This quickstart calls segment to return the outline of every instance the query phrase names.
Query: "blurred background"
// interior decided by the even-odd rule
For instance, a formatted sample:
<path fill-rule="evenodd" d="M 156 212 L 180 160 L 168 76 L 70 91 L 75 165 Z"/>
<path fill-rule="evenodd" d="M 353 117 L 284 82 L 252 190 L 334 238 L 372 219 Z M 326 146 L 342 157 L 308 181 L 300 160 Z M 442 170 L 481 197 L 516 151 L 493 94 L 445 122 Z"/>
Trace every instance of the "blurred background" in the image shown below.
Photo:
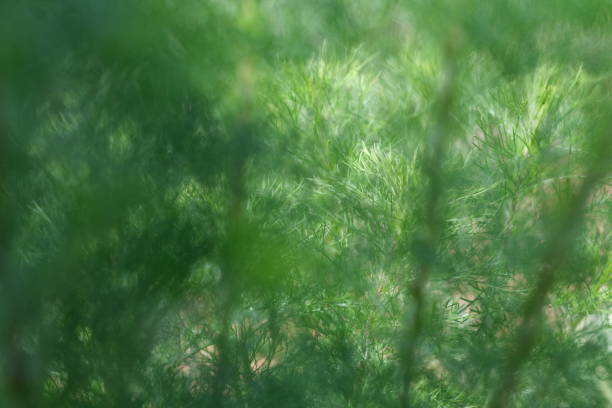
<path fill-rule="evenodd" d="M 113 0 L 0 1 L 0 407 L 565 407 L 608 407 L 612 402 L 611 187 L 612 141 L 612 2 L 608 0 L 458 0 L 309 0 Z"/>

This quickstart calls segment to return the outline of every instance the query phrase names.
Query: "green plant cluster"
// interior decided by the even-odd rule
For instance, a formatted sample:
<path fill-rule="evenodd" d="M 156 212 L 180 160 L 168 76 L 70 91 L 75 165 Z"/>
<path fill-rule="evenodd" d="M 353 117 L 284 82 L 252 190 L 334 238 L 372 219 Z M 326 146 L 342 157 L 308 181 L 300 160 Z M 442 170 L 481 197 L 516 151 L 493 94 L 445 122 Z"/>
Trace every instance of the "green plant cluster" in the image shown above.
<path fill-rule="evenodd" d="M 0 407 L 262 407 L 603 408 L 612 405 L 612 189 L 612 3 L 608 0 L 435 0 L 124 0 L 0 1 Z"/>

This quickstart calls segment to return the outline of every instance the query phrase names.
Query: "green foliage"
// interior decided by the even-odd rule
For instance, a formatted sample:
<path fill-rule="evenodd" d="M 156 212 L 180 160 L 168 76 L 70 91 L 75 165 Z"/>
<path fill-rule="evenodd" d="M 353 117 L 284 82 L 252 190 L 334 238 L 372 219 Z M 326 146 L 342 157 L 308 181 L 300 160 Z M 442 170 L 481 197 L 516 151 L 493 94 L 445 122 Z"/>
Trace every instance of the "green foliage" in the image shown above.
<path fill-rule="evenodd" d="M 26 0 L 0 3 L 0 406 L 19 407 L 606 407 L 612 403 L 611 248 L 610 166 L 612 162 L 612 4 L 607 0 L 508 1 L 376 1 L 188 0 L 61 1 Z"/>

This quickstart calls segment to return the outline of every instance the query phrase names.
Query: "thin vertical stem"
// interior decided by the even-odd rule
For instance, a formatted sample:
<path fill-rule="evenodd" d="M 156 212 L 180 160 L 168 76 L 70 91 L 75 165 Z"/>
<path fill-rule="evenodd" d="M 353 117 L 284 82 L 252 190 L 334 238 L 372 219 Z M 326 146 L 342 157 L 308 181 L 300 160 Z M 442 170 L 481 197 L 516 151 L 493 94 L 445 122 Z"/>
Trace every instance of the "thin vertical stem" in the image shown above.
<path fill-rule="evenodd" d="M 438 213 L 438 209 L 440 198 L 443 192 L 442 166 L 450 130 L 451 111 L 455 97 L 455 87 L 457 71 L 456 60 L 456 44 L 449 42 L 445 55 L 445 73 L 435 113 L 435 123 L 425 151 L 425 156 L 422 172 L 429 183 L 423 208 L 423 230 L 414 244 L 413 250 L 415 254 L 417 265 L 416 276 L 409 289 L 413 309 L 404 329 L 405 335 L 400 350 L 400 357 L 402 372 L 402 382 L 400 394 L 400 407 L 405 408 L 409 407 L 411 403 L 411 388 L 416 376 L 417 360 L 417 353 L 423 334 L 426 304 L 426 289 L 435 261 L 435 254 L 440 233 L 440 221 Z"/>
<path fill-rule="evenodd" d="M 254 69 L 250 60 L 246 59 L 237 66 L 237 85 L 240 89 L 243 96 L 241 102 L 241 108 L 236 119 L 237 123 L 233 140 L 232 159 L 228 173 L 230 196 L 230 200 L 226 217 L 227 219 L 228 237 L 225 245 L 224 268 L 219 305 L 219 314 L 221 318 L 221 329 L 216 341 L 218 357 L 215 377 L 212 389 L 212 397 L 213 407 L 225 407 L 225 393 L 232 374 L 233 364 L 230 336 L 232 315 L 239 295 L 238 275 L 242 272 L 238 268 L 234 246 L 241 237 L 244 219 L 244 209 L 247 196 L 246 191 L 246 165 L 251 151 L 255 128 L 253 118 L 254 88 L 255 84 Z"/>

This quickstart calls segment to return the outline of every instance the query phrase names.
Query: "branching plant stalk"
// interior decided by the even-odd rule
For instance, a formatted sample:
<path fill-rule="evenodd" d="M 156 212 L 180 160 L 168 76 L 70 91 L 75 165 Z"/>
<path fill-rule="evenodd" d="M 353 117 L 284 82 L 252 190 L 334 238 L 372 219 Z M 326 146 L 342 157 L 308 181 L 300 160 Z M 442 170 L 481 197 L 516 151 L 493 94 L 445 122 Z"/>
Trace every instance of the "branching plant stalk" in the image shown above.
<path fill-rule="evenodd" d="M 527 361 L 535 345 L 541 326 L 541 316 L 548 296 L 554 285 L 557 276 L 557 272 L 563 263 L 570 248 L 573 234 L 583 219 L 585 207 L 592 191 L 606 174 L 604 163 L 596 163 L 593 167 L 576 194 L 570 201 L 561 214 L 560 220 L 549 229 L 548 243 L 542 255 L 543 266 L 539 275 L 537 283 L 524 305 L 520 324 L 515 333 L 515 338 L 512 343 L 513 349 L 509 351 L 507 365 L 502 373 L 501 380 L 489 399 L 487 408 L 504 408 L 509 406 L 510 399 L 516 387 L 518 372 Z"/>

